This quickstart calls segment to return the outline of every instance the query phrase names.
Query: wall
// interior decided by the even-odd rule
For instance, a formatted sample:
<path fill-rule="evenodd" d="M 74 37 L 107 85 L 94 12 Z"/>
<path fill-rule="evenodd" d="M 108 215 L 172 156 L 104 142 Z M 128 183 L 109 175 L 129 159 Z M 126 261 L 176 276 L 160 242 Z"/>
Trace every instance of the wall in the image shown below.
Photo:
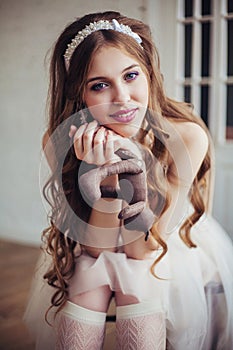
<path fill-rule="evenodd" d="M 0 114 L 1 118 L 0 137 L 1 171 L 0 194 L 0 237 L 6 239 L 20 241 L 27 243 L 39 244 L 41 232 L 47 224 L 46 215 L 41 198 L 39 184 L 39 169 L 41 154 L 41 140 L 45 127 L 45 109 L 48 78 L 44 59 L 46 53 L 63 28 L 75 18 L 88 12 L 93 12 L 101 10 L 119 10 L 132 17 L 143 18 L 145 14 L 144 2 L 140 0 L 111 1 L 73 0 L 18 0 L 0 0 L 0 37 L 1 45 L 0 56 L 1 60 L 0 73 L 1 77 L 0 88 Z"/>
<path fill-rule="evenodd" d="M 164 0 L 160 1 L 148 0 L 147 3 L 147 21 L 151 28 L 156 46 L 159 52 L 161 64 L 161 69 L 163 76 L 164 74 L 165 87 L 167 94 L 171 97 L 175 97 L 175 83 L 176 75 L 175 77 L 176 57 L 176 0 Z"/>

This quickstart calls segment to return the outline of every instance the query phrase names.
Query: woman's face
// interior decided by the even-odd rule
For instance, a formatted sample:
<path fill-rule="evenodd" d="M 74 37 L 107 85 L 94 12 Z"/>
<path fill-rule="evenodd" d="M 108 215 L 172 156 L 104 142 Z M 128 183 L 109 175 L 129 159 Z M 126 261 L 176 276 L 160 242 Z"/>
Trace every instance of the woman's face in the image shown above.
<path fill-rule="evenodd" d="M 84 100 L 86 105 L 94 118 L 102 125 L 125 137 L 133 137 L 138 131 L 144 118 L 148 103 L 148 82 L 146 76 L 137 60 L 126 54 L 119 49 L 111 46 L 112 47 L 104 47 L 97 51 L 93 58 L 87 77 L 85 87 Z"/>

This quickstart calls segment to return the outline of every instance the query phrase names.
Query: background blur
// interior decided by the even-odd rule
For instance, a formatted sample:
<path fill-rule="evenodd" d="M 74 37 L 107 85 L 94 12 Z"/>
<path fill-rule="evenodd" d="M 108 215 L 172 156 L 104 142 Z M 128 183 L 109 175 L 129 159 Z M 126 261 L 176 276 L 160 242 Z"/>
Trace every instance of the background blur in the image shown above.
<path fill-rule="evenodd" d="M 216 176 L 213 214 L 233 238 L 232 200 L 233 196 L 233 142 L 233 104 L 233 1 L 223 0 L 116 0 L 111 1 L 103 0 L 52 0 L 0 0 L 0 56 L 1 60 L 0 73 L 0 138 L 1 170 L 0 193 L 0 238 L 39 246 L 41 233 L 47 224 L 46 214 L 41 198 L 39 182 L 39 170 L 41 155 L 41 140 L 46 126 L 46 99 L 48 83 L 48 67 L 45 63 L 45 56 L 64 27 L 78 17 L 90 12 L 106 10 L 117 10 L 129 16 L 138 18 L 148 23 L 151 27 L 156 45 L 159 49 L 166 90 L 170 96 L 192 102 L 210 128 L 216 150 Z"/>

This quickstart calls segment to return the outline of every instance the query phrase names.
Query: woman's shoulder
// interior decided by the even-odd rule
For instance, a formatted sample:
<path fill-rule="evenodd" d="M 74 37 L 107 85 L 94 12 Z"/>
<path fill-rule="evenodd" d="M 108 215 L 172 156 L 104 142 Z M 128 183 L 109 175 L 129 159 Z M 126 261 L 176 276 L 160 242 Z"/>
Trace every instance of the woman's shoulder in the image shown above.
<path fill-rule="evenodd" d="M 207 149 L 208 149 L 209 139 L 206 130 L 199 124 L 195 122 L 191 121 L 181 121 L 169 118 L 170 129 L 169 132 L 170 139 L 172 143 L 175 143 L 179 141 L 182 142 L 191 152 L 193 148 L 195 152 L 202 152 L 206 153 Z"/>
<path fill-rule="evenodd" d="M 176 167 L 176 171 L 181 174 L 180 176 L 190 183 L 194 178 L 198 171 L 207 153 L 209 144 L 209 139 L 207 133 L 202 126 L 197 123 L 190 121 L 179 121 L 173 119 L 169 119 L 169 123 L 168 132 L 169 136 L 167 144 L 170 156 L 170 166 L 173 172 Z"/>

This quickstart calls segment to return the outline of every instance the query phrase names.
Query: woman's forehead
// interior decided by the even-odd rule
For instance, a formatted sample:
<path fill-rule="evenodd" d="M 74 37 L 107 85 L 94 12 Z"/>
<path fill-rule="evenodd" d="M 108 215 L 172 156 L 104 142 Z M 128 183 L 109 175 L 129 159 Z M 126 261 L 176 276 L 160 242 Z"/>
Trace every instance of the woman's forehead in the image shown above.
<path fill-rule="evenodd" d="M 89 67 L 88 76 L 89 77 L 92 75 L 106 74 L 110 74 L 114 72 L 122 73 L 125 68 L 133 66 L 140 66 L 139 62 L 136 58 L 129 54 L 124 50 L 120 48 L 112 46 L 104 46 L 97 51 L 93 56 Z"/>

